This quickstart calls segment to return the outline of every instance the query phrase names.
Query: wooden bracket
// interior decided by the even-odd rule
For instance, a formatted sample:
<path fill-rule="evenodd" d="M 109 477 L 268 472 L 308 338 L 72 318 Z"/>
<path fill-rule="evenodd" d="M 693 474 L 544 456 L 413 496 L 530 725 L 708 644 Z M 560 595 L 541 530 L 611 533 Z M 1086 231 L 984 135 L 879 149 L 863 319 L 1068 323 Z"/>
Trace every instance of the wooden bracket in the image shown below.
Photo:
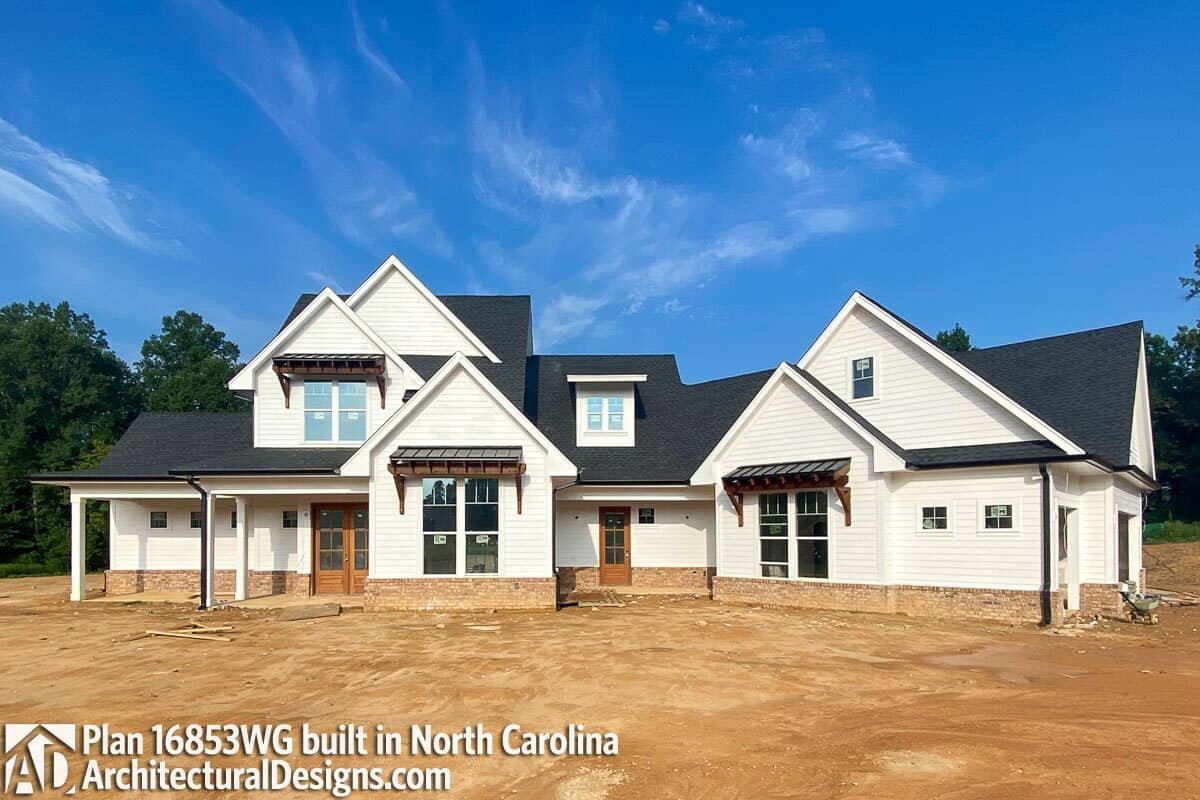
<path fill-rule="evenodd" d="M 744 497 L 742 493 L 729 490 L 725 491 L 736 512 L 738 517 L 738 527 L 744 527 Z"/>
<path fill-rule="evenodd" d="M 380 408 L 386 408 L 386 383 L 385 376 L 382 371 L 376 373 L 375 377 L 380 397 Z"/>
<path fill-rule="evenodd" d="M 290 408 L 290 393 L 291 381 L 290 377 L 286 374 L 277 366 L 273 367 L 276 374 L 284 394 L 285 409 Z"/>
<path fill-rule="evenodd" d="M 515 476 L 515 483 L 517 503 L 517 512 L 519 516 L 523 513 L 523 482 L 521 473 Z"/>
<path fill-rule="evenodd" d="M 844 523 L 846 527 L 850 527 L 852 519 L 851 508 L 851 490 L 849 486 L 845 485 L 834 486 L 834 490 L 843 506 L 844 512 Z"/>
<path fill-rule="evenodd" d="M 405 515 L 405 476 L 397 470 L 394 464 L 388 464 L 388 471 L 392 474 L 398 497 L 399 514 Z"/>

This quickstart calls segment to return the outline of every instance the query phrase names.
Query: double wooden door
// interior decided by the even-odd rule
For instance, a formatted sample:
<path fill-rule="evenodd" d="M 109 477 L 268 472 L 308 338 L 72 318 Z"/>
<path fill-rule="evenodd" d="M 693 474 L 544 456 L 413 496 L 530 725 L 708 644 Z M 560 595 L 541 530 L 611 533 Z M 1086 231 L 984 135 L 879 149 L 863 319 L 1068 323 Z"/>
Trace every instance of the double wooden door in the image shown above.
<path fill-rule="evenodd" d="M 354 594 L 363 592 L 368 571 L 369 554 L 368 508 L 366 503 L 314 504 L 312 509 L 314 594 Z"/>
<path fill-rule="evenodd" d="M 631 509 L 627 507 L 600 507 L 599 512 L 599 543 L 600 553 L 599 584 L 604 585 L 627 585 L 631 584 L 630 537 L 630 521 Z"/>

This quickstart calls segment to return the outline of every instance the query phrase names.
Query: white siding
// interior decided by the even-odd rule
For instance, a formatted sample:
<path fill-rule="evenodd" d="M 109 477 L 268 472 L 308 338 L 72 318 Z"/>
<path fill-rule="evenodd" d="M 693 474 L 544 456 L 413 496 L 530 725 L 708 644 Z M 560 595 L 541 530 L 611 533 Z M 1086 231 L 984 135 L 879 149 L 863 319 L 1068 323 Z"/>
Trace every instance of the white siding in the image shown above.
<path fill-rule="evenodd" d="M 405 277 L 395 270 L 389 270 L 386 276 L 358 301 L 355 311 L 395 352 L 402 354 L 427 354 L 450 355 L 458 351 L 470 356 L 482 355 L 478 348 L 417 290 Z"/>
<path fill-rule="evenodd" d="M 546 451 L 467 373 L 461 370 L 424 399 L 417 413 L 403 422 L 372 450 L 371 507 L 374 555 L 371 576 L 379 578 L 420 577 L 423 571 L 422 495 L 420 478 L 410 478 L 406 483 L 406 514 L 399 513 L 395 486 L 386 468 L 389 456 L 398 446 L 521 446 L 527 470 L 523 477 L 523 513 L 517 514 L 515 482 L 511 476 L 500 477 L 500 575 L 516 577 L 547 577 L 551 575 L 550 504 L 550 482 L 546 472 Z"/>
<path fill-rule="evenodd" d="M 804 391 L 785 379 L 771 391 L 763 404 L 718 457 L 718 474 L 724 474 L 740 466 L 796 460 L 851 458 L 849 482 L 852 492 L 852 526 L 845 527 L 842 507 L 831 491 L 829 504 L 830 580 L 849 582 L 877 582 L 882 578 L 878 530 L 877 486 L 881 476 L 871 470 L 871 447 Z M 745 494 L 744 527 L 738 527 L 736 515 L 724 494 L 718 495 L 718 574 L 736 577 L 759 577 L 757 494 Z M 791 497 L 788 511 L 794 511 Z"/>
<path fill-rule="evenodd" d="M 1043 438 L 925 352 L 863 309 L 855 309 L 845 319 L 808 366 L 811 373 L 904 448 L 914 448 L 1007 442 Z M 850 360 L 864 356 L 875 356 L 875 398 L 851 401 Z"/>
<path fill-rule="evenodd" d="M 700 502 L 631 502 L 630 559 L 632 568 L 663 567 L 696 567 L 715 566 L 715 535 L 712 504 Z M 557 566 L 598 567 L 599 506 L 620 506 L 625 504 L 615 501 L 602 503 L 559 502 L 557 517 Z M 655 524 L 642 524 L 637 521 L 641 507 L 655 508 Z"/>
<path fill-rule="evenodd" d="M 307 519 L 298 519 L 298 528 L 284 529 L 282 518 L 284 509 L 300 511 L 298 499 L 251 499 L 248 503 L 251 522 L 249 552 L 250 568 L 256 570 L 277 570 L 298 571 L 300 567 L 300 549 L 309 543 L 310 528 Z"/>
<path fill-rule="evenodd" d="M 898 474 L 892 479 L 890 504 L 891 580 L 894 584 L 1022 589 L 1040 589 L 1041 569 L 1041 484 L 1036 468 L 1011 468 L 1005 469 Z M 1010 530 L 984 529 L 981 506 L 987 502 L 1014 505 L 1014 528 Z M 919 527 L 922 506 L 948 506 L 950 530 L 926 532 Z"/>
<path fill-rule="evenodd" d="M 110 532 L 110 568 L 120 570 L 199 570 L 200 530 L 190 527 L 190 511 L 199 510 L 199 499 L 194 502 L 174 500 L 150 501 L 114 500 L 111 507 L 113 528 Z M 216 508 L 215 568 L 232 570 L 235 566 L 235 543 L 234 530 L 229 524 L 234 505 L 233 500 L 217 500 Z M 150 529 L 150 511 L 166 511 L 168 515 L 168 529 Z"/>

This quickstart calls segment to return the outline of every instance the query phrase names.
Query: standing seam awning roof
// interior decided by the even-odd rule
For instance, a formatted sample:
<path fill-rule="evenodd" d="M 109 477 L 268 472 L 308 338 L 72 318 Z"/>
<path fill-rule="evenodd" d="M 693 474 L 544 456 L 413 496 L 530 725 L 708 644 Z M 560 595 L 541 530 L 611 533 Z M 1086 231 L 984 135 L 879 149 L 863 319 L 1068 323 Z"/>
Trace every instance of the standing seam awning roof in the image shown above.
<path fill-rule="evenodd" d="M 786 462 L 771 464 L 739 467 L 723 477 L 734 480 L 752 478 L 787 477 L 803 475 L 832 474 L 849 466 L 850 462 L 849 458 Z"/>
<path fill-rule="evenodd" d="M 437 447 L 402 447 L 393 452 L 390 457 L 392 461 L 439 460 L 466 461 L 471 460 L 520 462 L 523 448 L 519 447 L 459 447 L 455 448 Z"/>

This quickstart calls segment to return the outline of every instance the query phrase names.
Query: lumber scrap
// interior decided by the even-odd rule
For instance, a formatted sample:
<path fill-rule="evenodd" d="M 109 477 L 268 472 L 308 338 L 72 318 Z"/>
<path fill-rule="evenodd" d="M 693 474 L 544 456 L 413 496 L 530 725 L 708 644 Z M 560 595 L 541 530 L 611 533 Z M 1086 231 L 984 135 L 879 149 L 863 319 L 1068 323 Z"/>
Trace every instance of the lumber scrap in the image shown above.
<path fill-rule="evenodd" d="M 229 637 L 223 636 L 176 630 L 160 631 L 162 630 L 147 630 L 146 634 L 153 637 L 157 636 L 179 638 L 195 640 L 228 642 L 232 641 Z"/>
<path fill-rule="evenodd" d="M 284 608 L 278 616 L 278 621 L 297 621 L 338 616 L 341 612 L 341 606 L 337 603 L 326 603 L 322 604 L 301 605 Z"/>

